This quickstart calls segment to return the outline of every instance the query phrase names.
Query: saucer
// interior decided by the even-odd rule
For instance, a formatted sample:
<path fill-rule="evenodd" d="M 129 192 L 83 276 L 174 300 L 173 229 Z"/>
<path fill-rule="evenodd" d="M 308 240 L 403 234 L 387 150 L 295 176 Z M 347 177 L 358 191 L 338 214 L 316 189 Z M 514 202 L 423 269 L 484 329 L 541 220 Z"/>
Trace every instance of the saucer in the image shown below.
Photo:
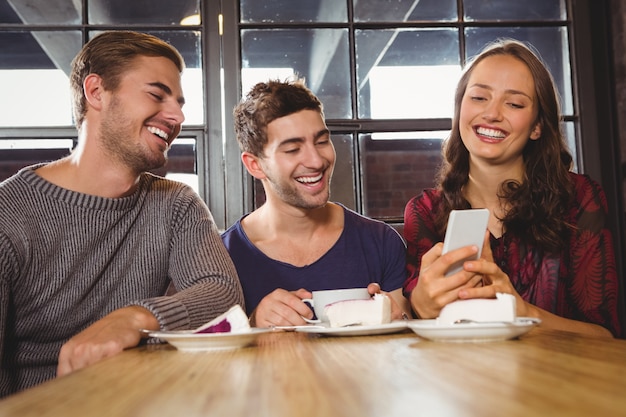
<path fill-rule="evenodd" d="M 332 336 L 365 336 L 387 334 L 400 332 L 406 329 L 408 321 L 404 320 L 400 320 L 378 325 L 358 325 L 343 327 L 330 327 L 326 325 L 322 325 L 300 326 L 294 329 L 298 332 L 309 333 Z"/>
<path fill-rule="evenodd" d="M 541 322 L 541 319 L 518 317 L 514 322 L 477 322 L 467 323 L 437 324 L 437 319 L 427 320 L 413 320 L 408 322 L 408 327 L 419 336 L 433 341 L 462 343 L 465 342 L 484 342 L 499 341 L 511 339 L 521 336 L 529 331 Z"/>
<path fill-rule="evenodd" d="M 270 332 L 269 328 L 253 328 L 249 331 L 230 333 L 193 333 L 193 331 L 154 331 L 149 333 L 149 336 L 161 339 L 166 341 L 181 351 L 186 352 L 195 352 L 221 350 L 229 350 L 241 348 L 250 345 L 256 340 L 259 335 Z"/>

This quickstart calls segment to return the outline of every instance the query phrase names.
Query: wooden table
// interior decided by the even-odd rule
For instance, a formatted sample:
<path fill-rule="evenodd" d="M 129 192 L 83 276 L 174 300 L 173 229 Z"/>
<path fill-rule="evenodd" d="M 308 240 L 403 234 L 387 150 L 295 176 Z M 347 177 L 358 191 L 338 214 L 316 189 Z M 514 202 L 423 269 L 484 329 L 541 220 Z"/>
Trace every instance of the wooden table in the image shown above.
<path fill-rule="evenodd" d="M 195 353 L 182 353 L 168 345 L 146 346 L 135 348 L 83 370 L 0 400 L 0 416 L 120 417 L 125 416 L 243 416 L 247 417 L 350 416 L 368 417 L 413 416 L 626 416 L 626 341 L 586 338 L 567 333 L 537 328 L 517 340 L 476 344 L 435 343 L 422 339 L 410 331 L 394 335 L 350 337 L 323 337 L 298 333 L 274 332 L 260 336 L 257 345 L 238 350 Z"/>

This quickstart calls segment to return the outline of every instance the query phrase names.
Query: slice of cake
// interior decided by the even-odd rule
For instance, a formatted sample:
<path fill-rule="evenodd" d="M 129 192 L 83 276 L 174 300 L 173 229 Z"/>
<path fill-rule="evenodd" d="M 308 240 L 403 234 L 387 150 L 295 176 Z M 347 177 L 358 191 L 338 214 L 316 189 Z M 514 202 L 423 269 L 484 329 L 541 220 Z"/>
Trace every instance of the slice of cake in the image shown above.
<path fill-rule="evenodd" d="M 391 322 L 391 304 L 388 296 L 381 294 L 375 294 L 372 298 L 365 300 L 345 300 L 330 304 L 325 307 L 324 311 L 329 320 L 331 327 L 342 327 L 352 325 L 377 325 Z"/>
<path fill-rule="evenodd" d="M 229 309 L 229 310 L 207 323 L 196 329 L 193 333 L 216 333 L 239 332 L 245 332 L 250 331 L 250 327 L 247 315 L 239 305 L 235 305 Z"/>
<path fill-rule="evenodd" d="M 490 322 L 494 321 L 503 322 L 512 322 L 516 320 L 516 307 L 515 298 L 512 294 L 496 293 L 496 299 L 478 299 L 458 300 L 448 304 L 440 311 L 440 315 L 437 319 L 437 323 L 446 325 L 454 323 L 460 320 L 467 320 L 479 322 Z"/>

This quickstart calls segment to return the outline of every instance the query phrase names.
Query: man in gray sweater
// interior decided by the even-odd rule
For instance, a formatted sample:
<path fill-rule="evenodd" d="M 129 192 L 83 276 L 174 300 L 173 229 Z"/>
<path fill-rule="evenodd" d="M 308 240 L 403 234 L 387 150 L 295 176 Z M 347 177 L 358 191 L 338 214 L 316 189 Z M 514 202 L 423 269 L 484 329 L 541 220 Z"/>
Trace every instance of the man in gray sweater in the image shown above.
<path fill-rule="evenodd" d="M 0 185 L 0 397 L 74 371 L 141 343 L 140 329 L 190 329 L 207 322 L 235 304 L 243 305 L 243 297 L 235 268 L 223 245 L 211 214 L 199 196 L 188 186 L 146 173 L 165 164 L 169 146 L 181 130 L 183 97 L 180 78 L 185 63 L 179 53 L 168 44 L 152 36 L 134 32 L 105 32 L 91 40 L 73 61 L 70 81 L 74 100 L 74 116 L 78 131 L 78 145 L 70 155 L 55 162 L 26 167 Z M 174 295 L 164 296 L 171 282 L 178 289 Z"/>

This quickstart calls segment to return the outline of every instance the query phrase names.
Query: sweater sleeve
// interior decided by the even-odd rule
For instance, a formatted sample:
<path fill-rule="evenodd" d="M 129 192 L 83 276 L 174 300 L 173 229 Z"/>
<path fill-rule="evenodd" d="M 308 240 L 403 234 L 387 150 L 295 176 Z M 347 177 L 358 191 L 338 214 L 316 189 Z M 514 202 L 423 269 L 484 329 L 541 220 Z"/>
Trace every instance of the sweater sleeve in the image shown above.
<path fill-rule="evenodd" d="M 214 318 L 237 303 L 245 308 L 242 290 L 235 267 L 222 241 L 210 211 L 196 193 L 185 188 L 175 203 L 171 227 L 171 245 L 168 274 L 178 291 L 170 296 L 163 296 L 137 301 L 131 304 L 143 306 L 152 312 L 158 320 L 162 328 L 171 330 L 197 327 Z"/>
<path fill-rule="evenodd" d="M 5 342 L 9 333 L 9 307 L 12 303 L 10 285 L 10 280 L 14 277 L 18 276 L 19 269 L 14 248 L 10 241 L 4 234 L 0 234 L 0 364 L 4 363 L 5 359 L 3 355 L 7 346 Z M 0 398 L 3 391 L 0 388 Z M 2 386 L 1 381 L 0 386 Z"/>

